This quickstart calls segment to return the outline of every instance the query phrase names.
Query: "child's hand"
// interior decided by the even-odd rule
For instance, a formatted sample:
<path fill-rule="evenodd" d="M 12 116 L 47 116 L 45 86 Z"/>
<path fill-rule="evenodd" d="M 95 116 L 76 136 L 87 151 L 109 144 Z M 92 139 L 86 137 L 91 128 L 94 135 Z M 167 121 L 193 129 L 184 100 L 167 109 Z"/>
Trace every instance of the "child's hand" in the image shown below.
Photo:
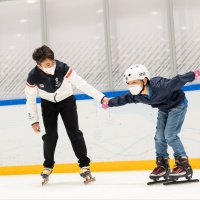
<path fill-rule="evenodd" d="M 102 105 L 102 108 L 106 109 L 110 107 L 108 105 L 105 101 Z"/>
<path fill-rule="evenodd" d="M 195 76 L 195 81 L 200 75 L 200 71 L 199 70 L 195 70 L 194 72 Z"/>
<path fill-rule="evenodd" d="M 108 103 L 109 103 L 109 99 L 106 97 L 104 97 L 102 101 L 102 108 L 106 109 L 109 108 Z"/>

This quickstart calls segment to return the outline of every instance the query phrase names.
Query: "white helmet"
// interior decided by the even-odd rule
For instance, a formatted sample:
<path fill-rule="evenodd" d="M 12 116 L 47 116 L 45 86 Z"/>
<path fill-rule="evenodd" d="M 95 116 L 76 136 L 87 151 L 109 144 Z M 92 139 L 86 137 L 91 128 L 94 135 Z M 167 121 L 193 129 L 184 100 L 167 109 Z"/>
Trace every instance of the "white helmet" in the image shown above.
<path fill-rule="evenodd" d="M 124 74 L 123 78 L 124 82 L 135 80 L 144 80 L 142 79 L 146 78 L 150 79 L 149 73 L 147 68 L 144 66 L 140 64 L 136 64 L 138 65 L 134 65 L 128 68 L 124 73 Z"/>

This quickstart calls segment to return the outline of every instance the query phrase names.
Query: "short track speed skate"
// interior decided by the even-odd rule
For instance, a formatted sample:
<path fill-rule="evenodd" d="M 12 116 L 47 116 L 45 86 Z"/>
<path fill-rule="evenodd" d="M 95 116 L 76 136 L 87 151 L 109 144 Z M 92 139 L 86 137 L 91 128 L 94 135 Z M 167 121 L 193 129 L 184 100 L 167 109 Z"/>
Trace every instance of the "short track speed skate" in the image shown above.
<path fill-rule="evenodd" d="M 43 179 L 42 186 L 46 185 L 49 181 L 49 177 L 52 172 L 52 168 L 44 168 L 41 174 L 41 175 Z"/>
<path fill-rule="evenodd" d="M 170 172 L 170 168 L 168 163 L 168 159 L 166 159 L 162 157 L 157 157 L 156 162 L 157 166 L 152 172 L 149 177 L 149 178 L 154 181 L 152 181 L 147 183 L 147 185 L 151 185 L 159 183 L 163 183 L 169 181 L 169 178 L 168 177 Z M 159 180 L 161 179 L 159 178 L 165 178 L 163 179 Z"/>
<path fill-rule="evenodd" d="M 80 176 L 84 178 L 85 180 L 83 183 L 86 185 L 92 182 L 96 181 L 95 177 L 92 177 L 91 172 L 89 166 L 85 167 L 82 167 L 80 171 Z"/>
<path fill-rule="evenodd" d="M 164 185 L 179 184 L 184 183 L 199 182 L 199 180 L 197 179 L 192 179 L 193 173 L 193 171 L 188 161 L 187 157 L 183 157 L 180 156 L 176 157 L 175 158 L 176 166 L 173 170 L 169 175 L 169 181 L 165 183 L 162 184 Z M 177 180 L 180 178 L 184 178 L 187 180 Z"/>

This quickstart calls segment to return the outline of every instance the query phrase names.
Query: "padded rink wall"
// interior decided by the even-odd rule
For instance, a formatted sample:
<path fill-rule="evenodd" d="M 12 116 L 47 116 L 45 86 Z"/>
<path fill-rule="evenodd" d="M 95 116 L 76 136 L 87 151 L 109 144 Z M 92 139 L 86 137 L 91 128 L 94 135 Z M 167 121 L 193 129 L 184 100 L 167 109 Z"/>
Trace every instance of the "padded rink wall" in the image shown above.
<path fill-rule="evenodd" d="M 84 135 L 88 151 L 88 155 L 91 159 L 91 165 L 92 171 L 111 171 L 134 170 L 152 170 L 155 166 L 155 157 L 154 138 L 157 116 L 157 110 L 143 104 L 131 104 L 116 108 L 110 108 L 106 110 L 102 109 L 100 104 L 94 100 L 90 99 L 85 100 L 77 100 L 77 107 L 79 116 L 79 125 Z M 42 169 L 43 159 L 43 145 L 41 137 L 45 133 L 42 121 L 40 103 L 38 103 L 38 110 L 40 118 L 41 129 L 41 133 L 34 133 L 29 123 L 26 112 L 25 105 L 10 105 L 0 106 L 0 131 L 1 135 L 0 156 L 0 175 L 19 174 L 29 174 L 40 173 Z M 200 94 L 200 90 L 185 91 L 189 102 L 188 112 L 180 134 L 179 135 L 184 145 L 193 168 L 200 168 L 200 153 L 199 149 L 200 143 L 200 103 L 199 105 Z M 62 121 L 59 116 L 58 127 L 59 136 L 55 156 L 56 165 L 53 172 L 78 172 L 79 170 L 76 158 L 74 154 Z M 172 148 L 169 148 L 170 160 L 171 168 L 174 164 Z M 76 96 L 77 99 L 81 97 Z"/>

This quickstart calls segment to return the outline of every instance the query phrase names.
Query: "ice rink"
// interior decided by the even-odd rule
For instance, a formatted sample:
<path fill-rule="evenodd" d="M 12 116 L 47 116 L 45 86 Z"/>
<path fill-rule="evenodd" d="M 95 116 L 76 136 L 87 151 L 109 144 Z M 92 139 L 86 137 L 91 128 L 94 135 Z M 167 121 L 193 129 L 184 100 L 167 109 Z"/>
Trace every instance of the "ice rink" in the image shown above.
<path fill-rule="evenodd" d="M 42 180 L 40 175 L 26 175 L 4 176 L 0 176 L 0 199 L 78 199 L 94 199 L 111 199 L 115 200 L 120 199 L 122 200 L 127 199 L 187 199 L 200 199 L 200 182 L 165 186 L 160 183 L 160 184 L 148 186 L 147 183 L 149 180 L 148 176 L 149 176 L 150 171 L 127 171 L 125 172 L 94 172 L 92 176 L 96 177 L 96 181 L 88 185 L 84 185 L 81 177 L 77 173 L 54 174 L 51 175 L 50 180 L 48 184 L 44 186 L 41 185 Z M 194 170 L 193 178 L 197 178 L 200 179 L 200 170 Z"/>

